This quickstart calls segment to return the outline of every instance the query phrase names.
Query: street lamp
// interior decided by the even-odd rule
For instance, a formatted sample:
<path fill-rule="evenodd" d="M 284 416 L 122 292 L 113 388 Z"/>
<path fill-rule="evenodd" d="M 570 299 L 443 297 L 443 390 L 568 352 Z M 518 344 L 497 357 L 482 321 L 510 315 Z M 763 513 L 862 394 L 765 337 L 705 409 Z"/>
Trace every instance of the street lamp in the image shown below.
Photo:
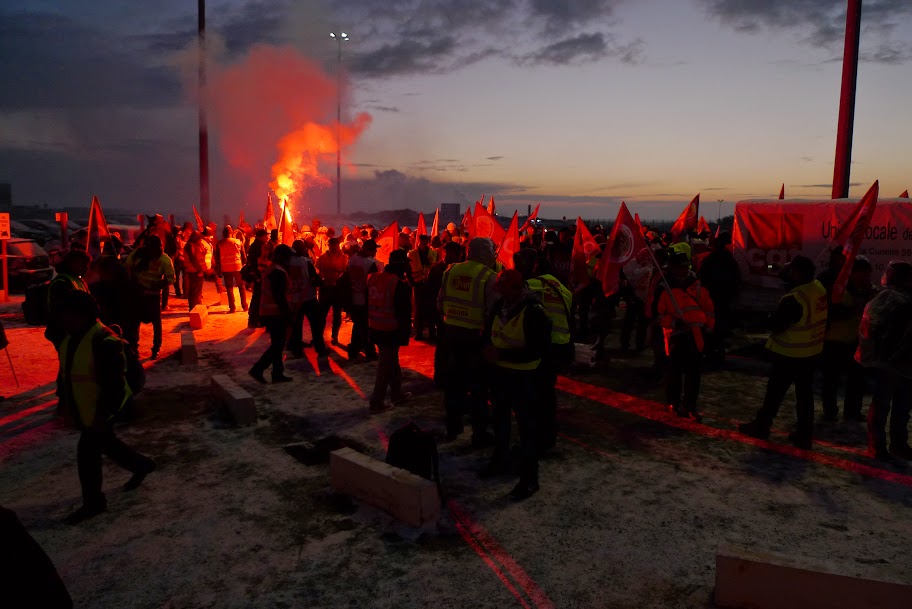
<path fill-rule="evenodd" d="M 341 215 L 341 92 L 341 76 L 342 72 L 341 53 L 342 42 L 350 40 L 349 36 L 344 31 L 337 35 L 332 31 L 329 36 L 337 41 L 338 54 L 337 73 L 337 215 Z"/>

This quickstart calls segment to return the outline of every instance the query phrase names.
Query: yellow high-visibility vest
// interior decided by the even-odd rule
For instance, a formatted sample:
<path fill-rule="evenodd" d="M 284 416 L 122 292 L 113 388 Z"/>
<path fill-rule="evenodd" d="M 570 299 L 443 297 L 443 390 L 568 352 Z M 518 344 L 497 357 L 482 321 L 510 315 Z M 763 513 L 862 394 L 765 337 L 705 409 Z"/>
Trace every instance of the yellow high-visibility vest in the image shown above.
<path fill-rule="evenodd" d="M 58 351 L 61 375 L 68 375 L 73 397 L 80 419 L 85 426 L 91 426 L 95 420 L 98 400 L 101 393 L 101 388 L 97 381 L 94 357 L 94 341 L 97 334 L 102 333 L 106 334 L 104 341 L 124 342 L 118 337 L 109 333 L 103 324 L 98 322 L 83 336 L 75 352 L 72 364 L 68 361 L 70 336 L 66 336 L 61 343 Z M 128 400 L 133 394 L 125 377 L 124 382 L 124 398 L 117 410 L 121 410 Z M 116 413 L 112 413 L 108 420 L 113 419 Z M 126 359 L 123 369 L 126 373 Z M 64 376 L 64 384 L 68 378 Z"/>
<path fill-rule="evenodd" d="M 847 319 L 829 320 L 825 336 L 826 341 L 838 342 L 848 344 L 856 344 L 858 341 L 858 334 L 862 316 L 860 314 Z M 850 308 L 854 307 L 855 303 L 855 296 L 846 289 L 840 304 Z"/>
<path fill-rule="evenodd" d="M 87 285 L 82 277 L 76 277 L 63 273 L 59 273 L 51 282 L 48 287 L 48 308 L 51 310 L 54 304 L 61 304 L 59 303 L 51 303 L 51 286 L 55 283 L 63 282 L 71 284 L 74 290 L 89 293 L 89 290 Z"/>
<path fill-rule="evenodd" d="M 491 341 L 494 347 L 506 350 L 523 348 L 527 345 L 524 330 L 524 319 L 526 308 L 524 307 L 519 314 L 504 323 L 499 315 L 495 317 L 492 327 Z M 525 371 L 537 369 L 541 362 L 541 358 L 528 362 L 510 362 L 498 359 L 496 365 L 505 368 Z"/>
<path fill-rule="evenodd" d="M 452 265 L 446 272 L 442 289 L 445 297 L 442 299 L 443 317 L 445 324 L 479 331 L 483 329 L 485 313 L 485 295 L 487 282 L 494 279 L 494 272 L 489 268 L 478 262 L 470 260 Z"/>
<path fill-rule="evenodd" d="M 784 298 L 794 297 L 801 306 L 803 311 L 801 319 L 784 331 L 772 333 L 765 347 L 774 353 L 794 358 L 803 358 L 815 356 L 822 353 L 828 312 L 828 299 L 825 287 L 819 281 L 815 280 L 792 289 Z"/>
<path fill-rule="evenodd" d="M 544 308 L 552 322 L 551 344 L 568 344 L 571 339 L 568 313 L 571 309 L 572 299 L 572 293 L 556 278 L 548 273 L 539 277 L 526 281 L 530 288 L 541 296 Z"/>
<path fill-rule="evenodd" d="M 408 251 L 408 256 L 410 263 L 412 274 L 412 281 L 417 283 L 426 280 L 430 269 L 437 261 L 437 251 L 433 249 L 429 249 L 427 253 L 428 261 L 427 266 L 422 263 L 418 248 Z"/>

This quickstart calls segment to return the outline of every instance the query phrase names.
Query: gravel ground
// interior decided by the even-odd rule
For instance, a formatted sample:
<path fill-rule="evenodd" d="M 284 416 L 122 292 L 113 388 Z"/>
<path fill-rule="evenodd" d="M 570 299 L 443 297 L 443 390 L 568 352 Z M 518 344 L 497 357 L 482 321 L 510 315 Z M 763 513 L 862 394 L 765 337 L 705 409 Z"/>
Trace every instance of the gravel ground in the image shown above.
<path fill-rule="evenodd" d="M 267 346 L 262 331 L 246 329 L 246 316 L 213 306 L 206 329 L 196 332 L 202 359 L 199 369 L 183 369 L 175 356 L 186 313 L 167 314 L 162 360 L 148 363 L 148 386 L 137 402 L 137 419 L 118 431 L 123 440 L 157 460 L 160 468 L 133 494 L 119 489 L 129 474 L 104 461 L 109 512 L 74 528 L 60 522 L 80 502 L 75 460 L 77 434 L 52 419 L 55 357 L 41 330 L 26 327 L 11 305 L 0 306 L 22 388 L 16 390 L 4 361 L 0 360 L 0 392 L 10 397 L 0 407 L 0 503 L 14 511 L 52 558 L 79 608 L 469 607 L 711 607 L 715 553 L 722 544 L 782 553 L 844 574 L 910 583 L 912 534 L 907 511 L 912 503 L 912 467 L 881 467 L 860 454 L 865 432 L 860 424 L 833 424 L 817 430 L 821 442 L 812 454 L 781 446 L 785 435 L 775 435 L 773 444 L 749 441 L 733 432 L 735 421 L 749 418 L 760 403 L 765 385 L 762 363 L 742 357 L 703 377 L 704 426 L 669 418 L 660 405 L 661 384 L 650 375 L 647 354 L 614 360 L 593 370 L 574 370 L 560 384 L 561 437 L 554 453 L 541 464 L 542 491 L 518 505 L 506 499 L 515 479 L 480 480 L 476 474 L 488 455 L 471 450 L 467 437 L 441 446 L 441 472 L 450 503 L 439 522 L 420 531 L 398 524 L 383 512 L 330 492 L 327 464 L 298 459 L 318 440 L 333 434 L 382 459 L 389 434 L 410 419 L 433 431 L 442 432 L 442 397 L 431 384 L 433 347 L 414 342 L 401 356 L 412 401 L 383 415 L 369 417 L 363 396 L 373 386 L 374 364 L 349 363 L 337 352 L 321 367 L 314 357 L 286 362 L 295 383 L 260 387 L 245 372 Z M 209 401 L 207 379 L 214 372 L 226 372 L 256 396 L 260 416 L 257 426 L 233 428 Z M 795 418 L 787 401 L 778 426 L 785 433 Z M 142 353 L 147 357 L 152 328 L 143 326 Z"/>

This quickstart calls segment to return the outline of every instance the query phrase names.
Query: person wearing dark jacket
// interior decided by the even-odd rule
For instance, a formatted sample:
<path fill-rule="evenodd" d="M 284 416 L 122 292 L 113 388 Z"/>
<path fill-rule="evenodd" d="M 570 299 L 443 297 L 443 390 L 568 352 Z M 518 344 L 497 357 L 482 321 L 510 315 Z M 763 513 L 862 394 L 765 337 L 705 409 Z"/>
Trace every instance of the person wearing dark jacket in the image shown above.
<path fill-rule="evenodd" d="M 148 474 L 154 470 L 155 464 L 151 459 L 139 454 L 116 437 L 112 428 L 113 421 L 133 396 L 127 381 L 123 339 L 99 322 L 97 305 L 89 293 L 74 291 L 66 298 L 60 320 L 66 333 L 58 346 L 60 365 L 60 401 L 81 431 L 77 452 L 78 469 L 84 504 L 67 518 L 68 523 L 77 524 L 106 510 L 107 504 L 102 488 L 102 453 L 133 474 L 123 488 L 128 491 L 137 488 Z"/>
<path fill-rule="evenodd" d="M 495 435 L 495 448 L 490 463 L 481 473 L 486 476 L 510 472 L 510 444 L 511 412 L 515 412 L 519 428 L 521 460 L 519 481 L 509 495 L 519 501 L 539 491 L 538 475 L 540 403 L 535 393 L 540 386 L 536 379 L 543 359 L 551 346 L 551 320 L 537 296 L 526 283 L 519 271 L 506 268 L 496 277 L 495 290 L 501 297 L 486 325 L 485 334 L 489 340 L 484 351 L 485 362 L 494 367 L 492 400 Z"/>
<path fill-rule="evenodd" d="M 273 383 L 289 382 L 293 379 L 284 375 L 283 355 L 286 343 L 286 336 L 293 319 L 290 305 L 289 292 L 290 283 L 288 269 L 294 252 L 290 246 L 280 244 L 275 248 L 270 265 L 263 274 L 263 287 L 260 304 L 259 318 L 265 326 L 270 338 L 270 345 L 261 357 L 249 371 L 250 376 L 259 382 L 265 384 L 264 371 L 271 366 Z"/>
<path fill-rule="evenodd" d="M 795 385 L 797 426 L 789 438 L 796 447 L 807 449 L 812 447 L 814 412 L 813 378 L 816 363 L 823 349 L 828 309 L 827 289 L 815 278 L 815 265 L 809 258 L 798 255 L 786 266 L 781 275 L 789 291 L 779 302 L 777 309 L 771 314 L 767 324 L 772 333 L 765 347 L 771 353 L 772 365 L 763 404 L 754 420 L 738 425 L 739 432 L 760 439 L 767 439 L 774 419 L 790 386 Z"/>
<path fill-rule="evenodd" d="M 268 232 L 261 228 L 256 231 L 254 241 L 250 244 L 246 261 L 245 270 L 242 275 L 252 279 L 252 292 L 248 314 L 248 328 L 255 328 L 261 326 L 259 315 L 260 302 L 262 293 L 262 284 L 263 280 L 261 272 L 258 266 L 264 247 L 268 240 Z"/>
<path fill-rule="evenodd" d="M 725 340 L 730 332 L 732 312 L 741 286 L 741 274 L 737 263 L 728 247 L 732 241 L 728 232 L 722 232 L 714 243 L 714 249 L 703 259 L 699 269 L 698 277 L 703 287 L 707 289 L 712 300 L 715 313 L 715 328 L 711 335 L 707 337 L 707 358 L 718 363 L 723 361 L 725 356 Z"/>
<path fill-rule="evenodd" d="M 378 363 L 374 389 L 370 399 L 370 413 L 375 414 L 388 410 L 408 397 L 401 390 L 401 369 L 399 361 L 399 348 L 408 345 L 411 325 L 411 289 L 406 279 L 409 263 L 406 250 L 399 249 L 391 252 L 389 262 L 382 272 L 372 273 L 368 279 L 368 323 L 371 342 L 378 346 Z M 390 391 L 392 404 L 388 404 L 385 400 L 388 387 Z"/>
<path fill-rule="evenodd" d="M 870 456 L 883 461 L 891 461 L 893 456 L 912 461 L 912 452 L 908 440 L 908 425 L 912 408 L 912 264 L 902 261 L 891 261 L 881 281 L 883 289 L 865 308 L 859 333 L 859 345 L 855 356 L 856 362 L 873 372 L 876 383 L 868 414 L 868 448 Z M 890 445 L 888 452 L 886 428 L 888 416 Z"/>

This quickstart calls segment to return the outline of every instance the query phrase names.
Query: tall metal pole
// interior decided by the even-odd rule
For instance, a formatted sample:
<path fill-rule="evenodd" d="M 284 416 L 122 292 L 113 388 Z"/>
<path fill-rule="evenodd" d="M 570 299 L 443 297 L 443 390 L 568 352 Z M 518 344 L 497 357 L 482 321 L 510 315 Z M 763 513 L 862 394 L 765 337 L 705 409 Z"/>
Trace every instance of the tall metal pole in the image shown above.
<path fill-rule="evenodd" d="M 336 211 L 337 215 L 341 215 L 341 97 L 342 93 L 341 82 L 342 67 L 341 62 L 341 46 L 342 38 L 340 36 L 336 38 L 338 47 L 337 66 L 337 204 Z"/>
<path fill-rule="evenodd" d="M 198 0 L 198 42 L 199 62 L 198 66 L 199 72 L 199 165 L 200 187 L 200 210 L 203 221 L 208 223 L 210 219 L 209 178 L 208 143 L 208 132 L 206 116 L 206 52 L 205 29 L 205 0 Z"/>
<path fill-rule="evenodd" d="M 832 194 L 832 198 L 846 198 L 849 194 L 854 121 L 862 7 L 862 0 L 848 0 L 844 54 L 840 102 Z"/>

